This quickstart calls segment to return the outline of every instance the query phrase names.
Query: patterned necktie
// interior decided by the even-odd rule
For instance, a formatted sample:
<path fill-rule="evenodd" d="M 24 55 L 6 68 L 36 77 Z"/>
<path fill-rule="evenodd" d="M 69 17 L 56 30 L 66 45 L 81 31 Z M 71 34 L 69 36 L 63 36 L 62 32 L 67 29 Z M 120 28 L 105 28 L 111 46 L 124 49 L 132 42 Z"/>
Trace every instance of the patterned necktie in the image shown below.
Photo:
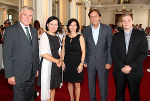
<path fill-rule="evenodd" d="M 32 42 L 31 38 L 28 27 L 25 27 L 26 31 L 26 35 L 31 46 L 32 46 Z"/>

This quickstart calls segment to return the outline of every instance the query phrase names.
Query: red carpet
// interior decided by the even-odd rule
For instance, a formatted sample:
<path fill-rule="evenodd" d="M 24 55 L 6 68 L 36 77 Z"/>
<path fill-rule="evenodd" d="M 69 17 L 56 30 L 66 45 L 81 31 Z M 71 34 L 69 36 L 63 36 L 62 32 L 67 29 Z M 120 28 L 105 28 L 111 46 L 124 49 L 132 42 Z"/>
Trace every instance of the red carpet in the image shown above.
<path fill-rule="evenodd" d="M 144 69 L 144 77 L 143 75 L 142 81 L 140 87 L 140 91 L 141 101 L 150 101 L 150 73 L 149 73 L 145 70 L 148 68 L 150 68 L 150 57 L 148 57 L 144 62 L 144 66 L 143 71 Z M 5 79 L 4 78 L 4 74 L 2 73 L 0 73 L 0 101 L 12 101 L 13 97 L 12 86 L 11 86 L 7 84 L 7 80 Z M 81 85 L 81 92 L 80 101 L 90 101 L 89 94 L 88 84 L 87 71 L 85 67 L 85 72 L 84 81 Z M 108 100 L 106 101 L 115 101 L 115 88 L 114 79 L 112 74 L 113 68 L 111 68 L 109 72 L 109 78 L 108 83 L 109 81 L 108 88 Z M 61 89 L 57 89 L 56 92 L 55 101 L 69 101 L 69 94 L 67 89 L 67 85 L 65 82 L 63 86 Z M 100 101 L 100 94 L 98 86 L 98 81 L 97 83 L 97 98 L 98 100 L 96 101 Z M 126 97 L 126 101 L 130 101 L 128 90 L 127 88 Z M 40 101 L 40 96 L 35 100 L 36 101 Z"/>

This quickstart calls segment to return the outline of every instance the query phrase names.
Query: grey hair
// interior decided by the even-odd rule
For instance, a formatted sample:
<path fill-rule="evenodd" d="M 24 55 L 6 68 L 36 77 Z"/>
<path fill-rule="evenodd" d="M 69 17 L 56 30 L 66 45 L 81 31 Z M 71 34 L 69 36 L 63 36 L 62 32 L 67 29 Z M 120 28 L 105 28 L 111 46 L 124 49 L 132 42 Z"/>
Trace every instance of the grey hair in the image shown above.
<path fill-rule="evenodd" d="M 20 12 L 21 14 L 23 10 L 31 10 L 33 13 L 33 8 L 28 6 L 24 6 L 22 7 L 21 7 Z"/>

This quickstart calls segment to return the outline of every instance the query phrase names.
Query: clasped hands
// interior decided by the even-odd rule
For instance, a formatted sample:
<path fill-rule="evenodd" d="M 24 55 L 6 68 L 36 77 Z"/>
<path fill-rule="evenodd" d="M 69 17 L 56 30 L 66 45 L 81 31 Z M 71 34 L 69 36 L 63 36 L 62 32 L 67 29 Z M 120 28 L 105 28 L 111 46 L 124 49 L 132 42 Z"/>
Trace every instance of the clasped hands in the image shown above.
<path fill-rule="evenodd" d="M 61 67 L 62 65 L 62 61 L 59 59 L 58 58 L 56 63 L 58 67 Z"/>
<path fill-rule="evenodd" d="M 128 65 L 125 65 L 121 70 L 123 73 L 128 74 L 129 74 L 132 68 Z"/>

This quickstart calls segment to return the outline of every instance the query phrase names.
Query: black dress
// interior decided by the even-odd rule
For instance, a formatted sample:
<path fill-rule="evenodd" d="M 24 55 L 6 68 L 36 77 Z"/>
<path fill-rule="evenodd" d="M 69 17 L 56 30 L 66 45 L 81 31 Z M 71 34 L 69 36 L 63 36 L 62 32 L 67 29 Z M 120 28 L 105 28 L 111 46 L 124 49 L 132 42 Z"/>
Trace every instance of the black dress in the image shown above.
<path fill-rule="evenodd" d="M 51 90 L 55 88 L 58 88 L 59 87 L 61 82 L 62 82 L 61 77 L 61 68 L 57 67 L 57 64 L 52 62 L 51 74 L 50 87 Z M 53 36 L 49 34 L 47 34 L 48 38 L 50 43 L 51 53 L 54 58 L 59 59 L 60 57 L 58 52 L 60 47 L 59 38 L 57 36 Z"/>
<path fill-rule="evenodd" d="M 81 50 L 79 38 L 80 38 L 80 34 L 79 33 L 76 37 L 72 38 L 71 38 L 67 35 L 66 34 L 65 45 L 65 52 L 64 61 L 66 68 L 64 72 L 64 80 L 67 82 L 75 83 L 79 83 L 83 81 L 84 77 L 84 73 L 83 71 L 80 73 L 78 73 L 77 69 L 81 61 Z"/>

